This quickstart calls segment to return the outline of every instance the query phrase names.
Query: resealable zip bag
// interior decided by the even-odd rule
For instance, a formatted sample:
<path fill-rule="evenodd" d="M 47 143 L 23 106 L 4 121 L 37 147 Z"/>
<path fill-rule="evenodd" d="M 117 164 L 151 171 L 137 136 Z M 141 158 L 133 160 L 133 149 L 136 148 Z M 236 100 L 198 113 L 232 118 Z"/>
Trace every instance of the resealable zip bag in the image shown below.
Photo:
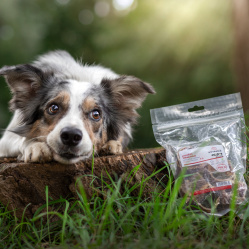
<path fill-rule="evenodd" d="M 247 186 L 243 175 L 246 169 L 246 160 L 247 154 L 245 130 L 245 124 L 240 93 L 223 96 L 173 106 L 165 107 L 151 110 L 151 116 L 153 127 L 153 132 L 158 143 L 166 149 L 166 159 L 171 168 L 175 178 L 185 169 L 185 173 L 180 190 L 181 195 L 188 195 L 188 200 L 197 205 L 206 212 L 218 215 L 223 215 L 230 210 L 230 204 L 234 192 L 236 195 L 236 205 L 238 206 L 245 203 L 247 194 Z"/>

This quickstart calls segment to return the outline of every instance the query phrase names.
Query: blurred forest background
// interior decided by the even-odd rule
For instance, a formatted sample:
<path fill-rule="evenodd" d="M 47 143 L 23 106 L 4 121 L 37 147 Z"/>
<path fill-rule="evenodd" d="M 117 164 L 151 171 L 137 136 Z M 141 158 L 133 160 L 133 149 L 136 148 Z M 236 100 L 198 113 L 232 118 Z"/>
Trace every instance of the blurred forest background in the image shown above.
<path fill-rule="evenodd" d="M 32 61 L 36 56 L 49 50 L 64 49 L 71 53 L 75 58 L 83 57 L 83 62 L 100 64 L 110 68 L 120 74 L 134 75 L 150 83 L 156 88 L 157 94 L 148 96 L 143 106 L 139 111 L 141 117 L 139 125 L 135 127 L 134 140 L 131 146 L 137 148 L 158 146 L 153 135 L 150 118 L 150 109 L 233 93 L 237 91 L 234 62 L 234 30 L 232 5 L 231 1 L 225 0 L 155 0 L 60 0 L 1 0 L 0 5 L 0 66 L 27 63 Z M 12 115 L 7 109 L 10 93 L 3 79 L 0 79 L 0 128 L 5 128 Z"/>

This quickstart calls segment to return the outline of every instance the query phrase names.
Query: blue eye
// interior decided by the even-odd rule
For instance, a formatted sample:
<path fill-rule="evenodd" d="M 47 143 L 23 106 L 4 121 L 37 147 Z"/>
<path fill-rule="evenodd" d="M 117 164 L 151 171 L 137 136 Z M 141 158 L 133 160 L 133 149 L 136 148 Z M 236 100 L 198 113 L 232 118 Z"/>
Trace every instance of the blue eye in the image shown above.
<path fill-rule="evenodd" d="M 48 108 L 48 112 L 51 116 L 52 115 L 56 114 L 59 110 L 59 106 L 55 104 L 53 104 Z"/>

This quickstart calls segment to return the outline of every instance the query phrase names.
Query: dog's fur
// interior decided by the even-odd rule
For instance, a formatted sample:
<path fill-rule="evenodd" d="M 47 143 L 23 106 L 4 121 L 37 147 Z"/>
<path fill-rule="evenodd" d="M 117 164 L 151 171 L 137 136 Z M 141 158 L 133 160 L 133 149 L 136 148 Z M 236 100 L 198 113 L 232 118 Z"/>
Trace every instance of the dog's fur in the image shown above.
<path fill-rule="evenodd" d="M 113 154 L 120 153 L 132 137 L 131 126 L 136 122 L 138 115 L 136 111 L 148 93 L 155 93 L 152 86 L 132 76 L 120 76 L 108 69 L 98 66 L 83 65 L 75 60 L 66 51 L 54 51 L 41 56 L 34 63 L 14 66 L 6 66 L 0 69 L 0 75 L 4 76 L 13 95 L 10 104 L 10 109 L 15 113 L 0 142 L 0 157 L 16 157 L 26 162 L 42 162 L 54 160 L 64 163 L 74 163 L 88 158 L 92 155 L 93 151 L 97 154 L 103 151 Z"/>

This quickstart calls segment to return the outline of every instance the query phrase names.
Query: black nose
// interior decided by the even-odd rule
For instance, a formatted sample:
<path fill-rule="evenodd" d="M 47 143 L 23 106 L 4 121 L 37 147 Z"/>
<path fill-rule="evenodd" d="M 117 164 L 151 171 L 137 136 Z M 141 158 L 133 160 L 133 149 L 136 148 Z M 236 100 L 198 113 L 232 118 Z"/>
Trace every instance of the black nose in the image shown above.
<path fill-rule="evenodd" d="M 64 145 L 71 146 L 75 146 L 79 144 L 82 139 L 83 135 L 81 131 L 82 130 L 80 130 L 76 128 L 70 127 L 66 127 L 62 129 L 60 134 L 61 140 Z"/>

